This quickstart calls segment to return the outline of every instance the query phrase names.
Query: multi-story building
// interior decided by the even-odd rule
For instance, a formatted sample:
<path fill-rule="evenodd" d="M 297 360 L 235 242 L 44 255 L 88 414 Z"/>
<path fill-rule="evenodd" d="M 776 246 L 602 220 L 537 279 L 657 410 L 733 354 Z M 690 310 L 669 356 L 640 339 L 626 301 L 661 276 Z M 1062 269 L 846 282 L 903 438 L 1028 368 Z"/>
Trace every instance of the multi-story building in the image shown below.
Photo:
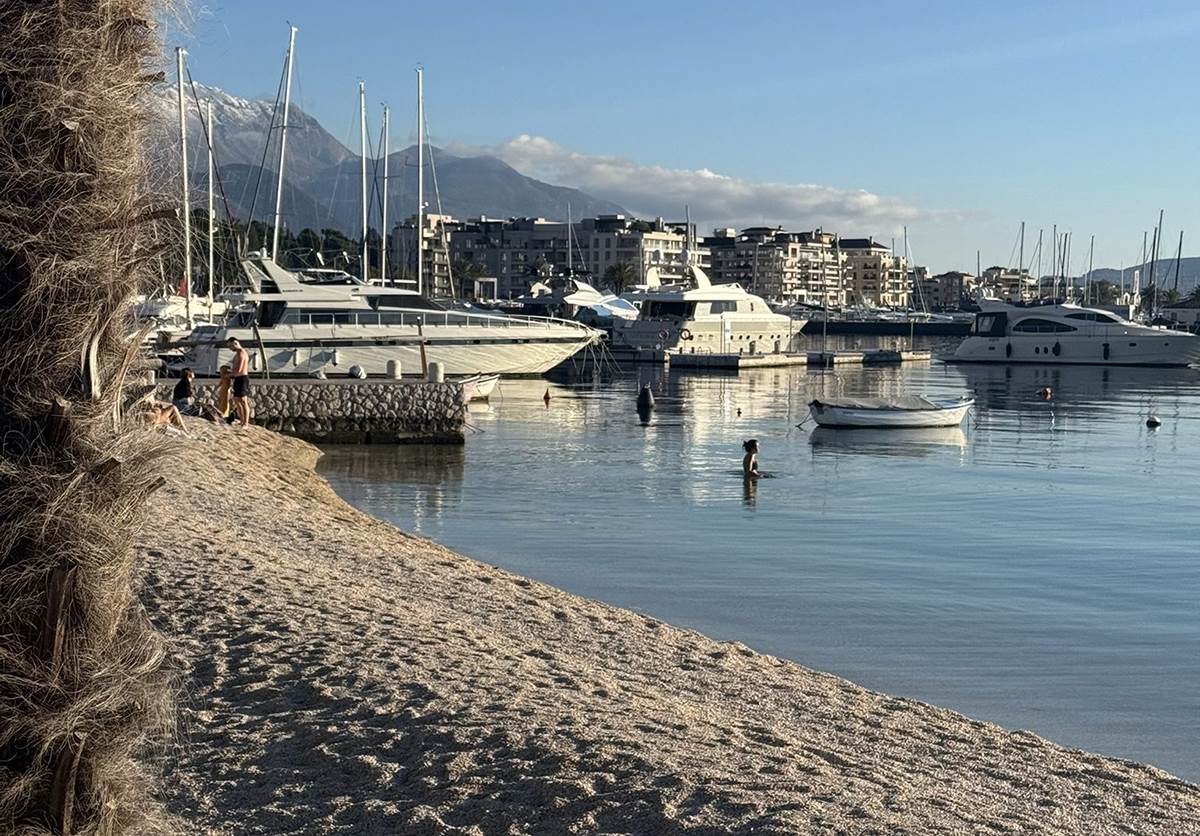
<path fill-rule="evenodd" d="M 433 214 L 424 214 L 422 218 L 421 245 L 417 248 L 416 217 L 412 216 L 396 225 L 390 239 L 389 261 L 404 282 L 414 282 L 416 275 L 416 259 L 419 251 L 422 259 L 422 293 L 437 298 L 448 298 L 456 295 L 456 288 L 452 288 L 452 278 L 450 240 L 455 230 L 461 226 L 461 222 L 449 215 Z"/>
<path fill-rule="evenodd" d="M 686 224 L 667 222 L 660 218 L 650 221 L 631 219 L 621 215 L 604 215 L 572 223 L 568 240 L 568 223 L 537 218 L 500 220 L 485 218 L 474 219 L 455 229 L 450 236 L 451 260 L 481 264 L 485 274 L 496 277 L 498 295 L 504 299 L 522 295 L 534 281 L 570 272 L 602 285 L 608 271 L 621 264 L 632 268 L 635 282 L 644 282 L 649 268 L 656 268 L 665 280 L 682 275 L 688 237 Z M 697 246 L 691 256 L 692 262 L 705 267 L 708 260 L 708 250 Z"/>
<path fill-rule="evenodd" d="M 960 271 L 949 271 L 929 278 L 921 284 L 926 303 L 932 310 L 956 310 L 961 308 L 964 302 L 971 299 L 978 285 L 977 277 Z"/>
<path fill-rule="evenodd" d="M 844 304 L 846 293 L 845 271 L 846 256 L 839 251 L 835 235 L 818 230 L 810 232 L 787 232 L 778 227 L 751 227 L 738 234 L 731 228 L 717 229 L 705 242 L 711 253 L 711 270 L 714 283 L 737 282 L 756 294 L 781 302 L 836 306 Z"/>
<path fill-rule="evenodd" d="M 847 270 L 851 301 L 860 304 L 898 308 L 908 306 L 911 291 L 907 261 L 903 256 L 895 255 L 889 246 L 876 242 L 871 238 L 841 239 L 840 250 L 847 258 Z"/>
<path fill-rule="evenodd" d="M 1030 276 L 1027 270 L 1015 270 L 998 266 L 993 266 L 983 270 L 979 283 L 986 294 L 992 297 L 1013 301 L 1027 301 L 1038 298 L 1038 280 Z"/>

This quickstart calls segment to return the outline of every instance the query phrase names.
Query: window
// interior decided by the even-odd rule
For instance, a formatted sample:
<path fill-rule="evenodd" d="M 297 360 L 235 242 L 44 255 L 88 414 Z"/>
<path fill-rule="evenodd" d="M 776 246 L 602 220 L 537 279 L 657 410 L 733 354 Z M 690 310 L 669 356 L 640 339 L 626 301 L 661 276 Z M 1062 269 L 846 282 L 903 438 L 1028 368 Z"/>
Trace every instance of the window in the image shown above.
<path fill-rule="evenodd" d="M 715 301 L 710 304 L 710 314 L 720 314 L 732 312 L 736 312 L 737 308 L 737 301 Z"/>
<path fill-rule="evenodd" d="M 1012 332 L 1025 333 L 1054 333 L 1074 331 L 1078 329 L 1064 323 L 1060 323 L 1049 320 L 1036 318 L 1026 318 L 1013 325 Z"/>
<path fill-rule="evenodd" d="M 655 319 L 665 317 L 674 317 L 689 318 L 693 315 L 695 308 L 695 303 L 668 301 L 648 301 L 643 305 L 642 314 L 642 319 Z"/>
<path fill-rule="evenodd" d="M 1111 315 L 1106 313 L 1091 311 L 1068 314 L 1067 319 L 1088 321 L 1112 324 L 1119 324 L 1121 320 Z"/>

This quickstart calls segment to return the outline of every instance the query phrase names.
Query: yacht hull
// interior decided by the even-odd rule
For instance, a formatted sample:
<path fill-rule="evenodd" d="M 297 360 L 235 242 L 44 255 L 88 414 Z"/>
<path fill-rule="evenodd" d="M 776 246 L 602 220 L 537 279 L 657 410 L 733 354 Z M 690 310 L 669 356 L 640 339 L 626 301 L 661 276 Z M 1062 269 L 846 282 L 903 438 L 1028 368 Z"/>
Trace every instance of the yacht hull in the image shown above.
<path fill-rule="evenodd" d="M 559 365 L 596 341 L 599 333 L 586 328 L 570 329 L 526 327 L 510 337 L 496 336 L 496 329 L 466 325 L 452 327 L 453 334 L 434 333 L 422 339 L 414 334 L 362 333 L 349 337 L 262 333 L 261 339 L 250 329 L 223 329 L 211 341 L 181 343 L 182 352 L 168 364 L 173 368 L 189 367 L 202 376 L 215 376 L 221 366 L 230 363 L 234 354 L 223 344 L 228 337 L 236 337 L 251 354 L 251 371 L 281 376 L 315 376 L 319 371 L 330 377 L 348 373 L 351 366 L 359 366 L 370 376 L 388 375 L 389 360 L 399 362 L 401 374 L 422 374 L 424 363 L 439 362 L 446 376 L 466 376 L 478 374 L 540 375 Z"/>
<path fill-rule="evenodd" d="M 973 336 L 965 339 L 951 358 L 953 362 L 968 363 L 1181 367 L 1200 362 L 1200 339 L 1188 334 L 1164 331 L 1160 333 L 1117 333 L 1106 335 L 1049 334 L 1033 336 L 987 337 Z"/>

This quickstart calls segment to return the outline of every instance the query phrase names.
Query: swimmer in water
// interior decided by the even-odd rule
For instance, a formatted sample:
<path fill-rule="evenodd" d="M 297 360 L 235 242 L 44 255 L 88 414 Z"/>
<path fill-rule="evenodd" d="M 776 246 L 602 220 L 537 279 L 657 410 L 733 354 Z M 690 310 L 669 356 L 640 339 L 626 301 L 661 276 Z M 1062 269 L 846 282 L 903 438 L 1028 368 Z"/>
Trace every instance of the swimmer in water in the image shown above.
<path fill-rule="evenodd" d="M 758 468 L 757 455 L 759 448 L 758 443 L 756 439 L 751 439 L 743 442 L 743 448 L 746 453 L 743 460 L 743 474 L 746 479 L 757 479 L 762 475 Z"/>

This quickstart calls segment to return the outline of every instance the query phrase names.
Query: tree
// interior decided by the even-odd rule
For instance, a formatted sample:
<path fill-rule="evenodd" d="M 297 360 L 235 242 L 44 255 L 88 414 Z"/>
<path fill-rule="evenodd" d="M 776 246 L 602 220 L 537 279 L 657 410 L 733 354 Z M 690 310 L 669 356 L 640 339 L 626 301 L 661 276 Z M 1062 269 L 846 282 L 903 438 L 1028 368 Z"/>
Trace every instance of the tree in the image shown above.
<path fill-rule="evenodd" d="M 613 293 L 619 296 L 635 284 L 638 278 L 638 272 L 634 265 L 627 262 L 618 262 L 609 266 L 604 274 L 604 280 Z"/>
<path fill-rule="evenodd" d="M 1150 284 L 1141 290 L 1139 296 L 1139 307 L 1145 310 L 1155 310 L 1171 306 L 1179 302 L 1180 294 L 1175 289 L 1158 288 L 1156 293 L 1156 285 Z"/>
<path fill-rule="evenodd" d="M 1111 282 L 1106 280 L 1099 280 L 1092 283 L 1090 287 L 1088 302 L 1091 304 L 1110 305 L 1116 304 L 1119 299 L 1119 288 Z"/>
<path fill-rule="evenodd" d="M 126 411 L 136 391 L 126 375 L 141 365 L 139 340 L 131 336 L 129 300 L 141 287 L 156 283 L 158 248 L 182 241 L 182 224 L 146 191 L 145 149 L 151 84 L 162 58 L 155 29 L 164 10 L 156 0 L 58 0 L 54 3 L 0 3 L 0 58 L 4 105 L 0 110 L 0 465 L 0 770 L 0 819 L 6 832 L 123 834 L 164 832 L 171 828 L 140 755 L 168 735 L 174 712 L 169 695 L 170 665 L 166 647 L 137 599 L 132 541 L 142 525 L 146 497 L 158 486 L 153 459 L 162 448 Z"/>

